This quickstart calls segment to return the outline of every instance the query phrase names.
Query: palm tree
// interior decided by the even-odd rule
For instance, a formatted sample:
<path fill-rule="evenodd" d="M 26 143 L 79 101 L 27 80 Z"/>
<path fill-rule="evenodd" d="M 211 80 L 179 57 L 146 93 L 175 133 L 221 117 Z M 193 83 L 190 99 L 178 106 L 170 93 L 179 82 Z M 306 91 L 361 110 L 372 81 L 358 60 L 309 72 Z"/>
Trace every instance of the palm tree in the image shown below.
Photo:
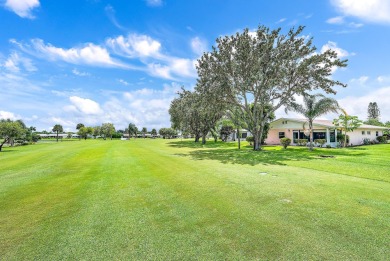
<path fill-rule="evenodd" d="M 57 124 L 53 127 L 52 131 L 55 132 L 56 132 L 57 136 L 56 135 L 57 143 L 59 138 L 58 135 L 61 131 L 62 132 L 63 132 L 63 128 L 62 125 L 58 124 Z"/>
<path fill-rule="evenodd" d="M 147 137 L 145 136 L 147 132 L 147 128 L 145 127 L 143 127 L 141 133 L 142 131 L 143 137 L 143 138 Z"/>
<path fill-rule="evenodd" d="M 307 94 L 303 96 L 303 105 L 293 102 L 286 106 L 286 111 L 294 111 L 298 113 L 303 115 L 307 120 L 309 126 L 310 136 L 310 150 L 313 150 L 313 122 L 316 118 L 320 116 L 328 113 L 333 112 L 337 113 L 340 107 L 335 99 L 326 97 L 322 94 L 318 94 L 312 95 Z"/>

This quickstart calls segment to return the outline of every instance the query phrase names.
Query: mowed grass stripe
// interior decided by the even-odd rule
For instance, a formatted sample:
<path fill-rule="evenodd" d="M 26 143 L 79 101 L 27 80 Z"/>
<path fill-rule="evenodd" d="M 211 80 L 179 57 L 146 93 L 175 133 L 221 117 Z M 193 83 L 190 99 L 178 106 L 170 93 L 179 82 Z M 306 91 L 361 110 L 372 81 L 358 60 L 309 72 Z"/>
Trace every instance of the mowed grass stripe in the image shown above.
<path fill-rule="evenodd" d="M 13 184 L 9 179 L 0 185 L 1 203 L 15 201 L 0 211 L 1 232 L 12 231 L 1 239 L 0 255 L 6 259 L 187 259 L 238 259 L 315 258 L 382 259 L 389 255 L 387 245 L 389 237 L 385 231 L 389 226 L 389 183 L 340 175 L 331 175 L 327 172 L 287 165 L 292 159 L 277 160 L 274 165 L 266 158 L 267 164 L 233 160 L 234 165 L 208 155 L 213 150 L 225 150 L 228 156 L 238 152 L 228 145 L 193 148 L 172 146 L 172 141 L 154 140 L 126 141 L 92 141 L 42 145 L 14 149 L 16 153 L 29 155 L 28 149 L 40 147 L 53 155 L 58 148 L 62 160 L 50 162 L 52 171 L 45 175 L 33 167 L 40 159 L 30 156 L 23 166 L 12 163 L 11 152 L 6 153 L 7 160 L 1 159 L 0 170 L 10 164 L 20 172 Z M 207 157 L 193 157 L 195 152 L 197 156 L 207 153 Z M 2 177 L 11 175 L 9 171 Z"/>

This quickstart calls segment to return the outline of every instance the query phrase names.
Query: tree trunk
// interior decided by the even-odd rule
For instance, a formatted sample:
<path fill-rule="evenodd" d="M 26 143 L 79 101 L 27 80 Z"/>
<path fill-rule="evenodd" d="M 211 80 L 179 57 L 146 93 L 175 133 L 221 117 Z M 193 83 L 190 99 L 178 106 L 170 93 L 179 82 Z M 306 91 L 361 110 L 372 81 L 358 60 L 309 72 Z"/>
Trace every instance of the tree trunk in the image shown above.
<path fill-rule="evenodd" d="M 7 140 L 9 139 L 5 138 L 4 140 L 0 145 L 0 153 L 2 150 L 3 145 L 7 142 Z"/>
<path fill-rule="evenodd" d="M 57 143 L 59 138 L 58 136 L 58 133 L 57 131 L 56 139 Z"/>
<path fill-rule="evenodd" d="M 199 134 L 196 134 L 195 137 L 195 142 L 199 142 L 200 137 Z"/>
<path fill-rule="evenodd" d="M 314 150 L 313 149 L 313 134 L 312 123 L 313 122 L 309 121 L 309 127 L 310 133 L 309 135 L 310 143 L 309 147 L 310 145 L 310 151 Z"/>
<path fill-rule="evenodd" d="M 237 129 L 237 133 L 238 145 L 238 149 L 240 149 L 240 133 L 238 127 Z"/>
<path fill-rule="evenodd" d="M 202 137 L 202 144 L 206 144 L 206 135 L 203 134 Z"/>
<path fill-rule="evenodd" d="M 347 133 L 345 130 L 344 141 L 344 146 L 343 146 L 345 149 L 347 142 Z"/>

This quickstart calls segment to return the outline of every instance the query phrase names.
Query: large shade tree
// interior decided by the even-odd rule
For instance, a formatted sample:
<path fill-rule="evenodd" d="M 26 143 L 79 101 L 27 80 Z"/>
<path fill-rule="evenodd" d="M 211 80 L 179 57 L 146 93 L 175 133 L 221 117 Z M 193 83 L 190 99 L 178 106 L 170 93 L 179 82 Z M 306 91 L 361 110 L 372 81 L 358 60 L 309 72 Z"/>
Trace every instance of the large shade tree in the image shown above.
<path fill-rule="evenodd" d="M 307 95 L 303 95 L 303 104 L 295 103 L 297 102 L 292 102 L 286 106 L 286 111 L 290 110 L 298 113 L 302 115 L 306 118 L 309 129 L 309 136 L 310 150 L 313 150 L 313 121 L 318 117 L 331 112 L 337 113 L 339 109 L 338 103 L 335 99 L 327 97 L 321 94 L 317 94 L 313 95 L 305 94 Z"/>
<path fill-rule="evenodd" d="M 195 142 L 198 142 L 201 137 L 202 139 L 202 144 L 206 144 L 206 136 L 211 131 L 215 131 L 215 126 L 225 113 L 224 104 L 217 101 L 212 94 L 208 95 L 205 93 L 201 93 L 196 90 L 192 92 L 183 89 L 182 92 L 179 92 L 179 97 L 172 101 L 169 111 L 173 128 L 178 129 L 185 133 L 186 132 L 193 134 L 195 137 Z"/>
<path fill-rule="evenodd" d="M 115 128 L 113 124 L 111 123 L 103 123 L 101 127 L 101 135 L 102 135 L 104 140 L 109 137 L 112 141 L 112 137 L 115 132 Z"/>
<path fill-rule="evenodd" d="M 198 61 L 197 69 L 199 78 L 197 90 L 202 93 L 214 93 L 218 100 L 225 103 L 230 107 L 236 107 L 246 114 L 245 121 L 247 127 L 254 137 L 254 150 L 262 149 L 260 144 L 265 125 L 269 116 L 282 106 L 295 101 L 295 95 L 302 95 L 318 88 L 327 93 L 337 93 L 332 87 L 346 85 L 330 77 L 334 68 L 347 66 L 347 61 L 338 59 L 336 52 L 330 49 L 320 53 L 316 52 L 316 48 L 313 44 L 311 39 L 306 39 L 302 34 L 304 27 L 289 30 L 287 34 L 282 34 L 281 29 L 271 30 L 264 26 L 259 26 L 255 32 L 251 32 L 247 29 L 232 36 L 220 37 L 212 51 L 205 53 Z M 265 113 L 267 106 L 271 106 L 269 110 Z M 256 104 L 252 111 L 251 104 Z"/>
<path fill-rule="evenodd" d="M 17 121 L 13 121 L 9 119 L 5 120 L 3 119 L 1 120 L 0 121 L 0 137 L 2 140 L 0 144 L 0 151 L 1 151 L 4 144 L 8 142 L 9 143 L 11 143 L 13 139 L 14 139 L 24 134 L 25 134 L 25 130 L 21 124 Z"/>
<path fill-rule="evenodd" d="M 137 137 L 138 129 L 134 123 L 130 123 L 128 127 L 128 129 L 129 137 L 134 136 L 135 138 Z"/>

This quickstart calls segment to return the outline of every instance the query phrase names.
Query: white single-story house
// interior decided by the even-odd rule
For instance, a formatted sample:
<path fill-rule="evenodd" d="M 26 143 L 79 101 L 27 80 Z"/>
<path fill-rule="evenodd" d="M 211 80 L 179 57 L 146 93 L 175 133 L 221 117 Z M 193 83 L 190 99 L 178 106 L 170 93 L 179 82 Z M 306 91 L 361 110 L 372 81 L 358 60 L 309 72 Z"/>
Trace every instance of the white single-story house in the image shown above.
<path fill-rule="evenodd" d="M 273 145 L 280 144 L 280 139 L 286 137 L 291 139 L 293 145 L 297 145 L 297 139 L 310 139 L 307 135 L 309 127 L 306 119 L 280 118 L 270 123 L 270 128 L 267 139 L 265 141 L 266 144 Z M 337 134 L 342 132 L 329 120 L 314 120 L 313 125 L 313 140 L 318 139 L 325 139 L 326 141 L 324 146 L 329 145 L 333 147 L 337 146 L 338 143 L 337 138 Z M 377 136 L 382 136 L 384 131 L 389 128 L 362 124 L 359 128 L 347 133 L 350 141 L 348 145 L 361 145 L 364 139 L 375 140 Z"/>
<path fill-rule="evenodd" d="M 37 134 L 42 138 L 51 138 L 55 139 L 57 138 L 57 134 L 55 133 L 49 133 L 45 134 Z M 60 133 L 59 132 L 58 137 L 60 139 L 69 137 L 68 136 L 68 134 Z"/>

